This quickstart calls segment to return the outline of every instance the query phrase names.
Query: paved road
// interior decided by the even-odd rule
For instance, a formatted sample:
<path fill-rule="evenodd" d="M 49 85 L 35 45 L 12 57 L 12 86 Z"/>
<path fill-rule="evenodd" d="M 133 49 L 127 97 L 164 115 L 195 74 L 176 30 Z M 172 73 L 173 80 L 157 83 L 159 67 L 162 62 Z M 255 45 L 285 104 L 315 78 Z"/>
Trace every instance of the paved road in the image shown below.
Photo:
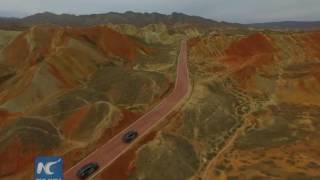
<path fill-rule="evenodd" d="M 166 97 L 155 107 L 129 126 L 129 127 L 119 133 L 110 140 L 89 155 L 64 173 L 64 180 L 76 180 L 79 178 L 75 175 L 79 169 L 85 165 L 91 162 L 97 162 L 100 167 L 99 171 L 92 175 L 91 178 L 95 176 L 111 165 L 117 159 L 126 152 L 127 152 L 134 143 L 126 144 L 122 142 L 122 136 L 127 132 L 131 130 L 138 131 L 139 137 L 133 142 L 137 142 L 141 138 L 146 135 L 163 120 L 164 120 L 167 115 L 174 110 L 174 109 L 186 96 L 188 92 L 189 88 L 189 73 L 187 63 L 187 46 L 186 40 L 183 40 L 181 44 L 180 54 L 179 55 L 177 69 L 177 74 L 175 86 L 171 94 Z"/>

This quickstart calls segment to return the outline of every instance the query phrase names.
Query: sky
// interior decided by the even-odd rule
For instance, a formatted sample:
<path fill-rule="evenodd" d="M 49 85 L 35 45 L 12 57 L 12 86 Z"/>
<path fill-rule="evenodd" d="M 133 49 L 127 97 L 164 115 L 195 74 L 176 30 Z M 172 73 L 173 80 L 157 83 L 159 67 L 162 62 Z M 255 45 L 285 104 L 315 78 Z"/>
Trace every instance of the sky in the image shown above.
<path fill-rule="evenodd" d="M 135 11 L 140 12 L 157 12 L 166 14 L 170 14 L 173 12 L 180 12 L 192 15 L 196 15 L 220 21 L 237 22 L 242 23 L 264 22 L 293 20 L 302 21 L 320 21 L 320 0 L 0 0 L 0 16 L 13 17 L 21 17 L 47 11 L 59 14 L 63 13 L 80 14 L 105 13 L 110 11 L 115 12 Z"/>

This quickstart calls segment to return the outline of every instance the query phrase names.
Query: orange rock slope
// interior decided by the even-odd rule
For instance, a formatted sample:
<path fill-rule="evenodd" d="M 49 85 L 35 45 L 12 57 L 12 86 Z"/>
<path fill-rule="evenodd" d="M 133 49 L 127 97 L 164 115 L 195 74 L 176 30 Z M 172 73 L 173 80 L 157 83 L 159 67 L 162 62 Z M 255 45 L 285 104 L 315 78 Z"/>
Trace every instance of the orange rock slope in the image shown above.
<path fill-rule="evenodd" d="M 21 65 L 22 61 L 27 61 L 31 65 L 36 63 L 51 55 L 64 46 L 73 38 L 81 41 L 86 41 L 97 47 L 108 57 L 117 57 L 129 60 L 133 60 L 141 53 L 147 53 L 151 51 L 150 49 L 115 31 L 109 28 L 101 26 L 85 28 L 66 28 L 50 26 L 36 26 L 23 33 L 18 37 L 8 46 L 3 51 L 3 58 L 5 63 L 11 65 Z"/>
<path fill-rule="evenodd" d="M 157 101 L 169 91 L 170 83 L 165 74 L 143 70 L 133 70 L 133 66 L 138 64 L 140 58 L 147 60 L 151 58 L 157 58 L 156 46 L 149 48 L 147 44 L 143 44 L 132 38 L 103 26 L 84 28 L 59 27 L 47 25 L 33 27 L 22 33 L 0 51 L 0 65 L 6 72 L 0 72 L 0 157 L 5 160 L 0 163 L 0 178 L 19 179 L 32 179 L 32 167 L 33 159 L 39 155 L 53 154 L 66 156 L 66 164 L 70 166 L 78 161 L 104 141 L 100 139 L 106 137 L 110 138 L 114 133 L 113 129 L 120 129 L 125 127 L 122 123 L 127 123 L 127 114 L 140 114 Z M 129 121 L 133 121 L 137 118 L 133 116 Z"/>
<path fill-rule="evenodd" d="M 209 32 L 205 35 L 190 40 L 188 44 L 189 48 L 189 66 L 193 81 L 193 90 L 188 100 L 182 108 L 151 141 L 137 150 L 135 160 L 136 169 L 128 176 L 132 179 L 180 179 L 227 180 L 266 179 L 320 179 L 320 157 L 319 142 L 320 90 L 319 72 L 320 63 L 319 50 L 320 46 L 319 32 L 261 31 L 239 30 Z"/>
<path fill-rule="evenodd" d="M 267 86 L 271 87 L 278 86 L 277 93 L 278 97 L 286 98 L 289 101 L 295 101 L 291 96 L 295 95 L 296 99 L 308 101 L 315 103 L 320 101 L 317 96 L 315 100 L 313 97 L 320 87 L 319 80 L 319 39 L 320 35 L 319 32 L 298 33 L 259 33 L 250 34 L 244 37 L 236 34 L 228 37 L 223 35 L 216 37 L 207 37 L 198 42 L 192 49 L 195 55 L 203 60 L 197 60 L 194 66 L 201 68 L 202 63 L 210 65 L 207 69 L 217 69 L 224 70 L 219 73 L 223 75 L 230 74 L 239 84 L 239 85 L 247 90 L 263 93 L 266 89 L 262 84 L 268 84 Z M 272 78 L 277 78 L 276 85 L 269 80 Z M 204 60 L 208 62 L 200 62 Z"/>
<path fill-rule="evenodd" d="M 209 78 L 218 82 L 228 80 L 236 87 L 233 91 L 237 94 L 247 98 L 243 100 L 250 105 L 239 108 L 248 108 L 249 112 L 239 119 L 242 124 L 236 133 L 225 139 L 225 143 L 217 152 L 218 156 L 212 158 L 206 170 L 200 173 L 203 179 L 319 179 L 320 158 L 315 154 L 320 154 L 318 136 L 319 128 L 318 124 L 320 108 L 320 83 L 319 79 L 320 65 L 320 32 L 270 32 L 250 32 L 246 34 L 222 35 L 201 37 L 191 48 L 192 68 L 196 69 L 195 73 L 203 79 Z M 207 71 L 206 67 L 222 69 L 220 71 Z"/>
<path fill-rule="evenodd" d="M 31 99 L 22 95 L 26 91 L 30 91 L 30 93 L 37 91 L 37 96 L 41 96 L 40 99 L 51 94 L 57 93 L 62 88 L 72 88 L 78 85 L 83 81 L 91 74 L 97 70 L 97 64 L 109 63 L 114 58 L 125 63 L 129 63 L 134 60 L 140 55 L 149 54 L 152 50 L 139 43 L 106 27 L 96 27 L 79 29 L 48 26 L 36 26 L 18 36 L 13 42 L 3 49 L 0 63 L 16 69 L 16 76 L 12 78 L 14 80 L 4 83 L 0 87 L 0 103 L 8 102 L 8 99 L 16 98 L 14 105 L 8 105 L 11 109 L 25 110 L 25 102 L 29 101 L 33 102 L 39 99 Z M 8 87 L 10 87 L 10 91 L 7 91 Z"/>

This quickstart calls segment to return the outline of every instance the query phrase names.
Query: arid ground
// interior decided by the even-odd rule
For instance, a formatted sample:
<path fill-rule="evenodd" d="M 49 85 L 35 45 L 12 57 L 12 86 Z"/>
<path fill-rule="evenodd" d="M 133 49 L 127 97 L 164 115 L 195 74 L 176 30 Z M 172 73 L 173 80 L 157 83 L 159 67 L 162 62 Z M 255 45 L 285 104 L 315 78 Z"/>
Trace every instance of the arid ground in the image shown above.
<path fill-rule="evenodd" d="M 109 24 L 82 28 L 47 25 L 34 26 L 23 31 L 0 31 L 0 179 L 33 179 L 33 159 L 40 155 L 60 155 L 64 157 L 65 169 L 69 168 L 149 110 L 171 91 L 174 84 L 177 58 L 180 42 L 184 37 L 188 37 L 189 70 L 191 74 L 192 92 L 184 104 L 167 118 L 166 122 L 137 146 L 122 157 L 111 167 L 95 179 L 164 180 L 237 180 L 288 179 L 293 180 L 320 179 L 320 118 L 320 31 L 268 31 L 238 28 L 198 29 L 192 26 L 171 28 L 163 24 L 153 24 L 142 27 Z"/>
<path fill-rule="evenodd" d="M 10 179 L 31 179 L 33 175 L 33 161 L 36 156 L 54 154 L 63 156 L 66 169 L 73 165 L 147 111 L 169 93 L 174 85 L 177 53 L 179 48 L 178 44 L 183 36 L 177 34 L 173 37 L 165 34 L 167 30 L 160 26 L 148 27 L 144 29 L 136 29 L 136 35 L 125 34 L 115 30 L 117 27 L 100 26 L 84 28 L 71 28 L 46 25 L 33 27 L 23 32 L 1 31 L 1 38 L 0 69 L 0 156 L 3 160 L 0 164 L 0 177 Z M 154 35 L 147 36 L 148 28 L 159 28 L 164 31 L 161 37 Z M 145 33 L 143 37 L 137 33 Z"/>
<path fill-rule="evenodd" d="M 184 180 L 210 180 L 217 179 L 226 180 L 295 179 L 299 180 L 314 179 L 320 179 L 319 123 L 320 107 L 320 32 L 314 32 L 232 31 L 216 32 L 194 38 L 189 41 L 189 64 L 192 75 L 193 85 L 193 91 L 189 99 L 184 105 L 155 136 L 153 140 L 138 148 L 131 163 L 131 168 L 128 176 L 129 180 Z"/>

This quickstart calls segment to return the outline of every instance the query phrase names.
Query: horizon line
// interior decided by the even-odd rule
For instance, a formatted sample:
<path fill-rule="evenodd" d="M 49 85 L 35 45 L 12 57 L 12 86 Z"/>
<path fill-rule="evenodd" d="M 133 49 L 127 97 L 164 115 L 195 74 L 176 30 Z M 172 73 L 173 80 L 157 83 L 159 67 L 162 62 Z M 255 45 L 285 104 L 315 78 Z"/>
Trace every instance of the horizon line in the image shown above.
<path fill-rule="evenodd" d="M 273 20 L 268 21 L 256 22 L 244 23 L 232 21 L 213 19 L 215 18 L 206 17 L 198 15 L 185 13 L 184 12 L 174 11 L 170 12 L 172 13 L 163 13 L 152 11 L 144 11 L 144 12 L 129 10 L 125 10 L 127 11 L 111 11 L 107 12 L 87 13 L 78 13 L 80 14 L 74 13 L 70 13 L 66 12 L 60 13 L 48 11 L 43 11 L 35 13 L 31 13 L 29 14 L 20 12 L 22 13 L 20 14 L 24 14 L 26 15 L 16 16 L 11 16 L 13 15 L 6 16 L 0 15 L 0 18 L 17 19 L 23 19 L 31 16 L 48 13 L 49 14 L 58 15 L 56 16 L 65 15 L 70 15 L 79 17 L 80 16 L 100 15 L 107 14 L 115 13 L 116 14 L 134 13 L 145 14 L 154 14 L 167 15 L 167 16 L 175 14 L 181 14 L 191 16 L 199 17 L 210 20 L 220 22 L 233 23 L 245 25 L 256 24 L 278 23 L 293 22 L 298 22 L 311 23 L 320 22 L 320 20 L 278 20 L 273 21 Z"/>

